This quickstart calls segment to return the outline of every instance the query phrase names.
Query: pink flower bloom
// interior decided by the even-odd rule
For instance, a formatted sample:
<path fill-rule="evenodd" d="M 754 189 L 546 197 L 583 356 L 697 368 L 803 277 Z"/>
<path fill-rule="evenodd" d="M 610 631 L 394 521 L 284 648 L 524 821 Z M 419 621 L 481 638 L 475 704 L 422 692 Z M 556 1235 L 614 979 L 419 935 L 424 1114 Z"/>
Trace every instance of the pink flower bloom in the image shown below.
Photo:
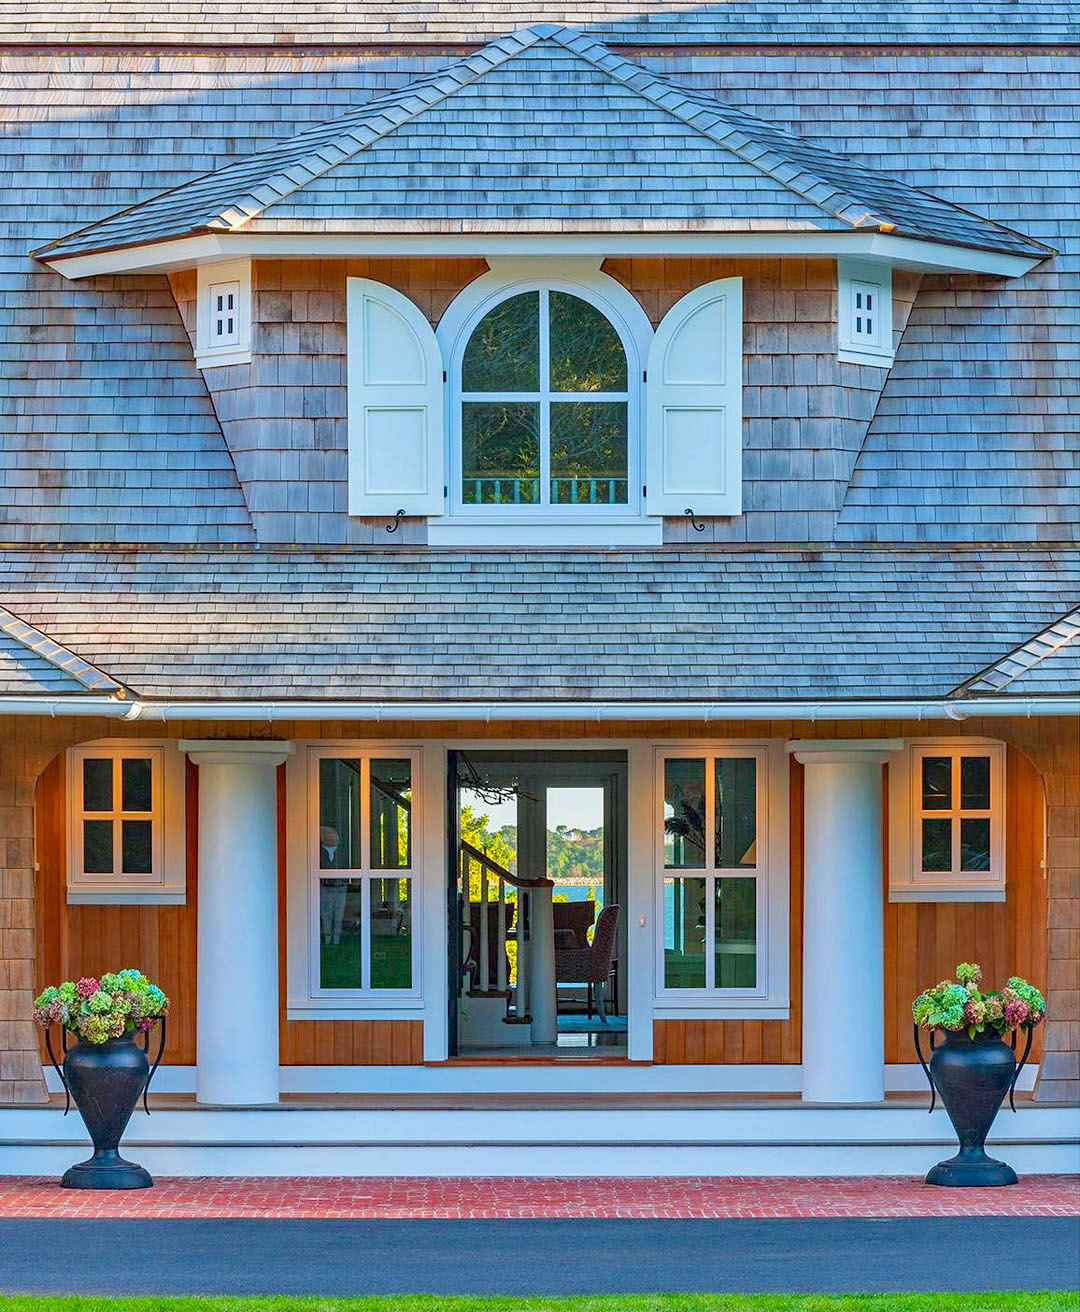
<path fill-rule="evenodd" d="M 1030 1013 L 1030 1006 L 1023 1000 L 1014 996 L 1006 1001 L 1004 1012 L 1005 1022 L 1011 1027 L 1020 1026 L 1028 1020 Z"/>
<path fill-rule="evenodd" d="M 76 984 L 76 990 L 80 997 L 86 999 L 98 992 L 100 987 L 99 982 L 96 978 L 88 977 L 81 977 Z"/>

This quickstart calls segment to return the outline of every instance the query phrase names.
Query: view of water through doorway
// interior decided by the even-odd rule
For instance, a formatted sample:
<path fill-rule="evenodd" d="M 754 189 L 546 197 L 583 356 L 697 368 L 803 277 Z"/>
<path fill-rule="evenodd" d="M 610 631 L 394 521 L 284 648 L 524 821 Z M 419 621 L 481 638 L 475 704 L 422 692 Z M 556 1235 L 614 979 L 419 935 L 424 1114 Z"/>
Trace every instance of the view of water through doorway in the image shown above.
<path fill-rule="evenodd" d="M 457 1055 L 470 1058 L 599 1060 L 626 1056 L 625 922 L 626 846 L 625 753 L 532 752 L 521 754 L 479 752 L 455 755 L 453 765 L 457 831 L 451 840 L 457 854 L 451 898 L 451 1030 Z"/>

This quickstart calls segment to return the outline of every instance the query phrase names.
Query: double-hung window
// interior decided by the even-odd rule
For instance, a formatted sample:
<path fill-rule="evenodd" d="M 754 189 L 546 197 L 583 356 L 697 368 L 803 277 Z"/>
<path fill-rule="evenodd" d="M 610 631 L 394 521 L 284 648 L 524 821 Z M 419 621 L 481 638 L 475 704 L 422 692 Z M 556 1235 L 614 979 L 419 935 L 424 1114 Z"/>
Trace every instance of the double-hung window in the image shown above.
<path fill-rule="evenodd" d="M 418 755 L 403 750 L 339 752 L 314 750 L 308 854 L 310 997 L 345 1000 L 411 998 L 419 995 L 418 937 L 416 932 L 416 882 L 418 827 L 415 807 Z"/>
<path fill-rule="evenodd" d="M 656 781 L 657 999 L 664 1004 L 686 1001 L 704 1003 L 775 1000 L 786 1006 L 786 954 L 781 933 L 787 892 L 787 867 L 780 851 L 774 864 L 770 858 L 778 817 L 769 807 L 770 781 L 775 785 L 786 762 L 770 763 L 766 745 L 656 750 Z"/>

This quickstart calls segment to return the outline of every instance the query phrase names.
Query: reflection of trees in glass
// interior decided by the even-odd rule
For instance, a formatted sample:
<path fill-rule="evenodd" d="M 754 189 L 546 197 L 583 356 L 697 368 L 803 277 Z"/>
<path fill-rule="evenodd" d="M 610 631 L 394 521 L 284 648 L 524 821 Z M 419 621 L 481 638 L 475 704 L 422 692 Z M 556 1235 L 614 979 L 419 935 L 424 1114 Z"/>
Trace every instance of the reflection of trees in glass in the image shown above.
<path fill-rule="evenodd" d="M 579 298 L 560 291 L 551 291 L 549 295 L 549 330 L 550 386 L 552 391 L 569 392 L 605 391 L 620 392 L 627 390 L 627 360 L 621 341 L 613 326 L 598 308 Z"/>
<path fill-rule="evenodd" d="M 538 403 L 519 401 L 467 402 L 463 404 L 462 460 L 463 466 L 463 500 L 467 503 L 535 503 L 539 496 L 540 423 Z M 504 480 L 501 487 L 494 480 Z"/>
<path fill-rule="evenodd" d="M 627 404 L 623 402 L 558 402 L 551 405 L 551 444 L 552 502 L 626 503 L 627 498 Z M 582 480 L 575 487 L 573 479 Z"/>
<path fill-rule="evenodd" d="M 462 367 L 462 392 L 484 392 L 537 391 L 540 385 L 539 364 L 539 292 L 530 292 L 504 300 L 485 315 L 473 332 L 465 351 Z"/>

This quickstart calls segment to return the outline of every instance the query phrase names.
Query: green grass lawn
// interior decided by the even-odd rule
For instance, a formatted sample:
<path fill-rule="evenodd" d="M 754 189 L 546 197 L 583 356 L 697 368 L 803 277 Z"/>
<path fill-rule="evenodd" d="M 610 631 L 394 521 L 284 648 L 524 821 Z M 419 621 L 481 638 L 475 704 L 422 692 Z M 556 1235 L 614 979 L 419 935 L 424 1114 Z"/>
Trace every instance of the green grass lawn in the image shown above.
<path fill-rule="evenodd" d="M 1076 1292 L 1007 1292 L 970 1294 L 806 1295 L 644 1295 L 550 1298 L 494 1298 L 403 1296 L 351 1298 L 168 1298 L 22 1297 L 0 1298 L 0 1312 L 1077 1312 Z"/>

